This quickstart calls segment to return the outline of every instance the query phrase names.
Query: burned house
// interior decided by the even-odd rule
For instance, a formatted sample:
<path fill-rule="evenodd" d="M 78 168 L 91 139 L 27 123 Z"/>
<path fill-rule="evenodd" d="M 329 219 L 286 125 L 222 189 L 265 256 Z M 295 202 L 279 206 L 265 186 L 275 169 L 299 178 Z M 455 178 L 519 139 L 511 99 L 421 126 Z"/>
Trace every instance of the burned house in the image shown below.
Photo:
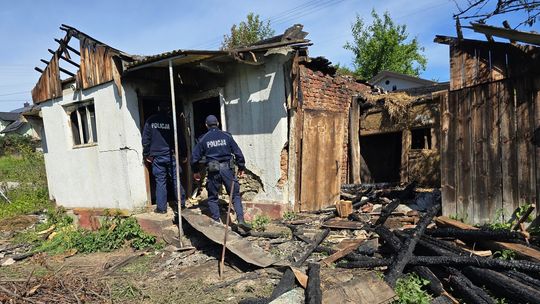
<path fill-rule="evenodd" d="M 101 42 L 70 26 L 61 25 L 66 37 L 55 40 L 59 45 L 46 63 L 46 69 L 38 69 L 42 74 L 32 92 L 33 102 L 39 106 L 46 137 L 43 142 L 50 195 L 58 204 L 70 208 L 114 208 L 130 210 L 146 209 L 152 201 L 152 173 L 143 165 L 141 131 L 145 120 L 156 111 L 160 100 L 175 101 L 178 124 L 188 143 L 195 144 L 197 138 L 205 132 L 204 119 L 209 113 L 217 116 L 223 128 L 235 137 L 247 160 L 248 177 L 241 187 L 248 211 L 277 215 L 287 209 L 314 210 L 334 204 L 339 198 L 340 184 L 348 179 L 348 131 L 349 111 L 353 95 L 369 90 L 368 86 L 343 77 L 325 74 L 310 65 L 307 49 L 310 44 L 300 25 L 290 28 L 283 34 L 250 46 L 227 51 L 177 50 L 151 56 L 130 55 Z M 182 181 L 188 193 L 194 190 L 189 166 L 184 165 Z"/>
<path fill-rule="evenodd" d="M 536 46 L 522 44 L 515 41 L 540 45 L 540 35 L 473 23 L 472 28 L 488 37 L 488 41 L 483 41 L 441 36 L 437 36 L 435 42 L 450 45 L 450 92 L 441 105 L 441 176 L 443 200 L 443 214 L 458 217 L 472 223 L 483 223 L 496 220 L 508 220 L 516 208 L 528 204 L 534 204 L 538 213 L 538 194 L 540 190 L 540 160 L 537 136 L 540 125 L 539 83 L 540 49 Z M 511 39 L 511 43 L 495 42 L 493 36 Z"/>
<path fill-rule="evenodd" d="M 448 84 L 442 83 L 388 93 L 376 92 L 359 97 L 359 115 L 360 177 L 361 183 L 395 183 L 416 181 L 420 185 L 428 187 L 440 187 L 440 175 L 439 166 L 440 156 L 439 149 L 440 138 L 439 134 L 440 126 L 439 104 L 441 99 L 447 92 Z"/>

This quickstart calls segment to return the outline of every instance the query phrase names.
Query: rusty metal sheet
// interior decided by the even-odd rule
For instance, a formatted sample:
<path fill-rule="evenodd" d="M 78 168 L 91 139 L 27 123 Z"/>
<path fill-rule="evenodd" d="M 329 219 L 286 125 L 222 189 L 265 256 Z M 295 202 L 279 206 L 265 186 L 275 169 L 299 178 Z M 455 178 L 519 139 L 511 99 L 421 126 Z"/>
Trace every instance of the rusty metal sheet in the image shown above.
<path fill-rule="evenodd" d="M 267 267 L 279 261 L 265 251 L 246 240 L 234 231 L 229 231 L 226 247 L 233 253 L 248 263 L 261 267 Z M 211 240 L 216 243 L 223 245 L 224 231 L 224 225 L 217 223 L 207 216 L 200 214 L 193 210 L 186 209 L 182 211 L 182 216 L 193 228 L 202 233 Z"/>
<path fill-rule="evenodd" d="M 301 187 L 300 194 L 301 211 L 308 211 L 319 210 L 326 207 L 334 205 L 339 199 L 341 182 L 342 162 L 346 132 L 344 125 L 346 117 L 343 113 L 320 110 L 304 110 L 302 141 Z"/>

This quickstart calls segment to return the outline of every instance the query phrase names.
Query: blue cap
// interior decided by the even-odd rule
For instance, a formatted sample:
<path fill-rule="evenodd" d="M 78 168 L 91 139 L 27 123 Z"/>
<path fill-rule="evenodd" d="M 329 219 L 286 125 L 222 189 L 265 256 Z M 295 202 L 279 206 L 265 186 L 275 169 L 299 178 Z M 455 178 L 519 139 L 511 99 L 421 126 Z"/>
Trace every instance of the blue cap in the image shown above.
<path fill-rule="evenodd" d="M 217 125 L 218 125 L 219 122 L 216 116 L 212 115 L 208 115 L 210 116 L 207 116 L 205 121 L 206 125 L 210 126 Z"/>

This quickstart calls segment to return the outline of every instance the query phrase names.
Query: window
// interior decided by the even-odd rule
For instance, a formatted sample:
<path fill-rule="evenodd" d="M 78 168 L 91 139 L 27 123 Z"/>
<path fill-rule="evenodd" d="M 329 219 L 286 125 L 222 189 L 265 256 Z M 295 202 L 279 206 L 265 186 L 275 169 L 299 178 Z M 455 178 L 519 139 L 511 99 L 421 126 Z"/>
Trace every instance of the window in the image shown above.
<path fill-rule="evenodd" d="M 417 129 L 411 130 L 411 149 L 432 149 L 432 147 L 431 128 L 420 128 L 422 129 Z"/>
<path fill-rule="evenodd" d="M 97 134 L 95 110 L 94 106 L 93 101 L 89 101 L 85 102 L 72 105 L 68 106 L 65 108 L 70 118 L 71 129 L 73 137 L 74 146 L 82 145 L 91 144 L 97 143 Z"/>

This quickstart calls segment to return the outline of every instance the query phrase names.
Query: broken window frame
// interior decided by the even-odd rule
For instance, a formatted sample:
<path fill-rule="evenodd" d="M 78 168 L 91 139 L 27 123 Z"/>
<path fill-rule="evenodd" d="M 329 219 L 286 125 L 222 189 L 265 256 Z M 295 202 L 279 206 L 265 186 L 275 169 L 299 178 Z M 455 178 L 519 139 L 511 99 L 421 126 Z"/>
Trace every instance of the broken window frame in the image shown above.
<path fill-rule="evenodd" d="M 98 144 L 97 127 L 94 100 L 92 99 L 64 106 L 65 111 L 68 116 L 69 124 L 72 137 L 73 148 L 85 147 L 90 146 L 94 146 Z"/>
<path fill-rule="evenodd" d="M 434 146 L 434 142 L 432 133 L 433 126 L 423 126 L 417 128 L 411 129 L 410 148 L 411 151 L 434 150 Z M 421 148 L 417 146 L 415 146 L 416 141 L 414 139 L 415 135 L 414 134 L 422 130 L 424 131 L 422 135 L 423 140 L 423 144 Z"/>

